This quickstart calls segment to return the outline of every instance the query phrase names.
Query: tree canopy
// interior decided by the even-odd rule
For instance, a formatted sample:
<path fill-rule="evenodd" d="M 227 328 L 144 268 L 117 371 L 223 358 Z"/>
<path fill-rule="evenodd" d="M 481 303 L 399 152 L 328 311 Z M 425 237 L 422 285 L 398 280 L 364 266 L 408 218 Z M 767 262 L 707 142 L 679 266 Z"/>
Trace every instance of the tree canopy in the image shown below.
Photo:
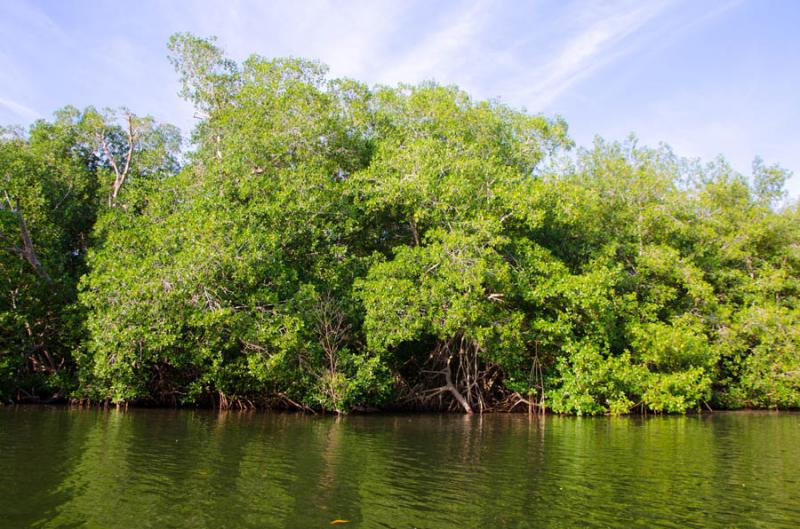
<path fill-rule="evenodd" d="M 3 128 L 0 143 L 0 400 L 56 399 L 231 407 L 272 406 L 335 412 L 395 408 L 472 411 L 545 409 L 560 413 L 684 412 L 701 408 L 800 408 L 800 207 L 786 200 L 783 186 L 790 173 L 756 159 L 750 177 L 737 173 L 722 158 L 706 164 L 681 158 L 666 147 L 642 148 L 634 138 L 576 149 L 561 118 L 530 114 L 495 101 L 478 101 L 456 87 L 430 84 L 370 87 L 354 80 L 330 78 L 324 64 L 300 59 L 251 57 L 240 64 L 227 58 L 213 40 L 178 33 L 168 43 L 184 96 L 196 106 L 199 120 L 185 151 L 176 128 L 127 111 L 64 108 L 50 121 L 37 121 L 27 133 Z"/>

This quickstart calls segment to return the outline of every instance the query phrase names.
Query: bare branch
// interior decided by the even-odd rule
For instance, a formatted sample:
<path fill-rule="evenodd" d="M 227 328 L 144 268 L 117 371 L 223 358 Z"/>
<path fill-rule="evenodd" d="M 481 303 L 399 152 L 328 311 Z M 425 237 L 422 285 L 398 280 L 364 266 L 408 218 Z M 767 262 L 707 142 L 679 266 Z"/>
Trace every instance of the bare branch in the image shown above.
<path fill-rule="evenodd" d="M 123 168 L 120 170 L 106 140 L 105 136 L 101 133 L 98 134 L 98 138 L 105 153 L 114 172 L 115 176 L 111 193 L 107 204 L 111 207 L 115 206 L 118 194 L 128 175 L 135 146 L 135 142 L 138 132 L 135 126 L 132 113 L 126 112 L 128 147 Z"/>
<path fill-rule="evenodd" d="M 22 247 L 14 246 L 4 248 L 28 262 L 39 276 L 49 282 L 51 281 L 49 274 L 45 270 L 36 253 L 34 245 L 23 214 L 20 209 L 19 200 L 16 196 L 14 200 L 14 207 L 12 204 L 11 198 L 6 190 L 3 190 L 4 198 L 10 209 L 17 217 Z M 0 233 L 2 239 L 7 241 L 8 237 L 4 234 Z"/>

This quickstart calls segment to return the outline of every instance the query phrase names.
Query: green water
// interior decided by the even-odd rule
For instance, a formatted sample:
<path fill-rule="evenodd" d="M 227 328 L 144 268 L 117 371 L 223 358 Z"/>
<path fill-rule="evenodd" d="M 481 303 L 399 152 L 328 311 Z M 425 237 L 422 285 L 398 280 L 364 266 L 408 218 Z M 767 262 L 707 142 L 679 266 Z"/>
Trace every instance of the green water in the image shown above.
<path fill-rule="evenodd" d="M 140 410 L 126 412 L 32 407 L 0 408 L 0 528 L 50 527 L 69 528 L 326 528 L 334 518 L 352 521 L 339 527 L 450 528 L 541 527 L 766 527 L 800 527 L 800 413 L 722 413 L 686 417 L 529 419 L 526 415 L 448 416 L 429 415 L 322 417 L 283 414 Z"/>

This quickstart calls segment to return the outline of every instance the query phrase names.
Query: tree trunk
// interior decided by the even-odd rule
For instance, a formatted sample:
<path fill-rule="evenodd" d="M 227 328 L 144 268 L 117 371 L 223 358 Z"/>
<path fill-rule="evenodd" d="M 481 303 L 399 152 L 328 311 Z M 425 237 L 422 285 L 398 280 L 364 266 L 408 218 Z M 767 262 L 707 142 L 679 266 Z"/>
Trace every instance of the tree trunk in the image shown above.
<path fill-rule="evenodd" d="M 473 411 L 470 405 L 452 382 L 452 378 L 450 366 L 451 358 L 453 357 L 448 357 L 447 364 L 444 373 L 446 382 L 445 387 L 453 396 L 458 403 L 462 406 L 467 414 L 472 414 Z"/>

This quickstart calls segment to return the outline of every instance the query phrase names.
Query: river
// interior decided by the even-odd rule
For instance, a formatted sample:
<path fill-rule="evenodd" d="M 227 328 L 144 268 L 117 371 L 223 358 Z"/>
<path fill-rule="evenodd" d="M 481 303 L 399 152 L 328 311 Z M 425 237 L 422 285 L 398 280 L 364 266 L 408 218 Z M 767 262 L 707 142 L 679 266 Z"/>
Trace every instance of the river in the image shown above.
<path fill-rule="evenodd" d="M 24 406 L 0 408 L 0 528 L 151 528 L 324 528 L 337 519 L 344 528 L 570 528 L 574 527 L 679 528 L 800 528 L 800 413 L 709 413 L 691 416 L 596 418 L 557 417 L 531 418 L 526 415 L 378 415 L 342 417 L 289 414 L 136 409 L 127 411 Z"/>

